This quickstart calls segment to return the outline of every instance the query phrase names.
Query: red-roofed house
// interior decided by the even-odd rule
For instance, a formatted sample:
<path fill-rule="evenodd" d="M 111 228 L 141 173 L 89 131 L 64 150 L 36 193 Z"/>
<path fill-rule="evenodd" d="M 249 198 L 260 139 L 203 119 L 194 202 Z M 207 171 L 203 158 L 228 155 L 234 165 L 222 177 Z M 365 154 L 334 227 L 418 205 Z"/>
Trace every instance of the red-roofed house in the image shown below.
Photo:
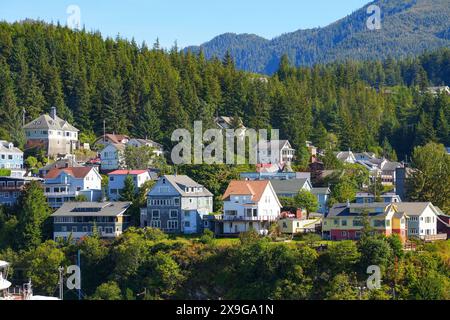
<path fill-rule="evenodd" d="M 223 197 L 224 204 L 223 231 L 224 234 L 236 234 L 248 231 L 252 229 L 256 230 L 259 234 L 267 234 L 271 223 L 274 223 L 280 216 L 281 204 L 274 190 L 270 181 L 231 181 Z"/>
<path fill-rule="evenodd" d="M 98 147 L 99 148 L 105 147 L 109 144 L 126 144 L 130 141 L 130 137 L 126 135 L 116 134 L 105 134 L 95 140 L 94 145 Z"/>
<path fill-rule="evenodd" d="M 148 170 L 117 170 L 108 174 L 109 179 L 108 186 L 108 195 L 109 199 L 113 201 L 117 201 L 120 199 L 120 195 L 124 187 L 125 180 L 128 175 L 132 176 L 135 186 L 135 191 L 138 192 L 139 188 L 147 181 L 152 180 Z"/>
<path fill-rule="evenodd" d="M 60 208 L 64 202 L 74 201 L 77 196 L 84 195 L 88 201 L 97 201 L 101 199 L 101 177 L 98 171 L 95 167 L 69 167 L 67 168 L 55 168 L 50 170 L 44 178 L 45 192 L 45 196 L 47 197 L 49 204 L 52 208 Z"/>

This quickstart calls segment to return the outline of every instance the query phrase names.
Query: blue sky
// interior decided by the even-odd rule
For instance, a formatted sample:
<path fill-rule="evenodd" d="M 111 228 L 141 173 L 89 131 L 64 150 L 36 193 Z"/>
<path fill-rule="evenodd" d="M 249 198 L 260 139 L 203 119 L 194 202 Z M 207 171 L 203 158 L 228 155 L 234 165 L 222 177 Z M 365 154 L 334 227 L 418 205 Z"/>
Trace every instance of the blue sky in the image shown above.
<path fill-rule="evenodd" d="M 65 13 L 69 5 L 77 5 L 81 11 L 81 24 L 85 26 L 87 30 L 98 30 L 105 36 L 115 36 L 119 34 L 123 37 L 131 39 L 133 37 L 140 43 L 145 40 L 148 44 L 152 44 L 158 36 L 163 47 L 170 47 L 176 40 L 180 47 L 191 45 L 197 45 L 209 40 L 218 35 L 226 32 L 243 33 L 253 33 L 270 39 L 284 33 L 302 29 L 328 25 L 367 4 L 370 0 L 347 0 L 343 1 L 329 0 L 229 0 L 223 1 L 205 0 L 135 0 L 119 1 L 115 0 L 0 0 L 0 20 L 11 22 L 28 18 L 39 19 L 51 22 L 59 22 L 65 25 L 69 14 Z"/>

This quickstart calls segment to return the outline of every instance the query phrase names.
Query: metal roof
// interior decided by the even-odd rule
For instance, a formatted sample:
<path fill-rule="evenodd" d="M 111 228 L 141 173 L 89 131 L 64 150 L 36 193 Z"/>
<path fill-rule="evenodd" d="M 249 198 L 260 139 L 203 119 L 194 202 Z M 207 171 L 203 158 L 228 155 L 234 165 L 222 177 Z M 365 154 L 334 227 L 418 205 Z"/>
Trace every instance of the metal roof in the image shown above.
<path fill-rule="evenodd" d="M 90 216 L 103 216 L 114 217 L 122 214 L 131 206 L 132 202 L 65 202 L 56 212 L 52 214 L 52 217 L 73 216 L 77 217 Z"/>

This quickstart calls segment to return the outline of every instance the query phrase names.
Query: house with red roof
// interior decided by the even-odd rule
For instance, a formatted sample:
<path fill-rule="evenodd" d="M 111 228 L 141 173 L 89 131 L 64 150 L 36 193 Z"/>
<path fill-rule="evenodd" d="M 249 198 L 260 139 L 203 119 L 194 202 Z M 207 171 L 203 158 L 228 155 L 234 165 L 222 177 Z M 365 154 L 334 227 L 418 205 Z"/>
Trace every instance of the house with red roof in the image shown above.
<path fill-rule="evenodd" d="M 133 179 L 136 193 L 137 193 L 140 187 L 146 182 L 152 179 L 150 174 L 148 170 L 116 170 L 108 174 L 108 196 L 109 200 L 114 201 L 119 201 L 121 193 L 124 188 L 125 184 L 125 179 L 130 175 Z"/>
<path fill-rule="evenodd" d="M 102 178 L 98 171 L 95 167 L 68 167 L 64 168 L 54 168 L 50 170 L 44 178 L 45 196 L 47 197 L 50 207 L 55 208 L 60 208 L 63 203 L 74 201 L 77 196 L 84 196 L 89 201 L 98 201 L 102 198 L 101 185 Z"/>
<path fill-rule="evenodd" d="M 248 231 L 252 229 L 263 235 L 267 234 L 271 224 L 276 222 L 280 218 L 281 204 L 273 187 L 271 181 L 231 181 L 223 196 L 224 205 L 223 226 L 223 234 L 237 234 Z"/>

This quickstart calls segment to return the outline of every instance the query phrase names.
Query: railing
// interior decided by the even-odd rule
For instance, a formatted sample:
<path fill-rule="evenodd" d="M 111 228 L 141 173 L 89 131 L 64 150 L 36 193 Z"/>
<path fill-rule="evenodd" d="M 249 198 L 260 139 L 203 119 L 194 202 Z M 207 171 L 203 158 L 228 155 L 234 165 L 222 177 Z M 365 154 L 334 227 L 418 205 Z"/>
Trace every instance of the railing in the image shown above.
<path fill-rule="evenodd" d="M 428 242 L 443 240 L 447 240 L 447 234 L 439 234 L 435 235 L 430 235 L 420 236 L 421 239 Z"/>
<path fill-rule="evenodd" d="M 73 192 L 73 191 L 71 192 L 46 192 L 44 193 L 46 197 L 51 197 L 68 196 L 74 196 L 74 198 L 77 194 L 77 192 Z"/>
<path fill-rule="evenodd" d="M 3 191 L 16 191 L 18 192 L 22 190 L 23 186 L 18 186 L 20 187 L 0 187 L 0 192 Z"/>
<path fill-rule="evenodd" d="M 223 215 L 221 220 L 220 218 L 217 220 L 232 221 L 275 221 L 279 218 L 275 216 L 255 216 L 257 217 L 251 216 L 252 217 L 246 216 L 237 216 Z"/>

